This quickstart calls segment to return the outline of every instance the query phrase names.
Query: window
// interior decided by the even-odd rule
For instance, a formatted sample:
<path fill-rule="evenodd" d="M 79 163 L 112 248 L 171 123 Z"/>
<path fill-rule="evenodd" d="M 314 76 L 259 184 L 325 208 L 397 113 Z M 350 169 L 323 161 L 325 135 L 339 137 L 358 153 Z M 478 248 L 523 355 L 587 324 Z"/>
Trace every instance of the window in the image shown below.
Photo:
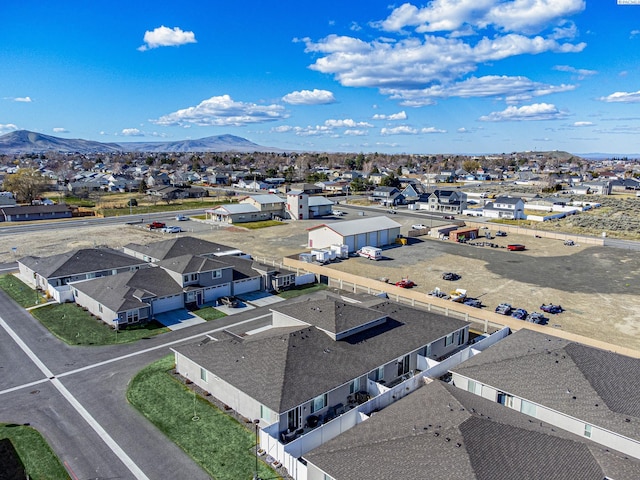
<path fill-rule="evenodd" d="M 384 379 L 384 366 L 377 368 L 374 372 L 373 380 L 377 382 Z"/>
<path fill-rule="evenodd" d="M 585 424 L 584 429 L 584 436 L 588 438 L 591 438 L 592 432 L 592 426 L 588 424 Z"/>
<path fill-rule="evenodd" d="M 474 381 L 472 380 L 468 380 L 468 384 L 467 389 L 470 393 L 473 393 L 477 395 L 481 395 L 482 388 L 482 384 Z"/>
<path fill-rule="evenodd" d="M 264 406 L 265 405 L 260 405 L 260 418 L 264 420 L 269 423 L 271 422 L 271 410 Z"/>
<path fill-rule="evenodd" d="M 397 366 L 397 376 L 401 376 L 409 372 L 410 357 L 411 356 L 407 355 L 406 356 L 400 359 L 398 359 Z"/>
<path fill-rule="evenodd" d="M 212 272 L 212 276 L 214 279 L 217 278 L 221 278 L 222 276 L 222 271 L 220 270 L 216 270 Z"/>
<path fill-rule="evenodd" d="M 521 399 L 521 407 L 520 409 L 521 413 L 536 417 L 537 409 L 536 405 L 530 402 L 523 399 L 522 401 Z"/>
<path fill-rule="evenodd" d="M 508 407 L 513 408 L 514 402 L 514 397 L 511 395 L 501 392 L 499 392 L 497 397 L 498 403 Z"/>
<path fill-rule="evenodd" d="M 459 331 L 458 341 L 457 344 L 459 345 L 463 345 L 464 343 L 465 336 L 465 332 L 466 331 L 463 330 Z"/>
<path fill-rule="evenodd" d="M 103 314 L 103 307 L 100 303 L 98 306 L 98 309 L 101 314 L 102 312 Z"/>
<path fill-rule="evenodd" d="M 356 379 L 350 383 L 349 389 L 349 393 L 352 394 L 356 393 L 356 392 L 360 391 L 360 378 L 358 378 Z"/>
<path fill-rule="evenodd" d="M 327 394 L 323 394 L 313 399 L 311 407 L 311 413 L 317 412 L 318 411 L 324 408 L 327 404 Z"/>
<path fill-rule="evenodd" d="M 451 333 L 445 337 L 445 341 L 444 346 L 446 347 L 452 344 L 453 343 L 454 333 Z"/>
<path fill-rule="evenodd" d="M 200 371 L 200 376 L 201 380 L 205 381 L 206 383 L 207 379 L 207 371 L 203 368 L 201 366 Z"/>
<path fill-rule="evenodd" d="M 426 357 L 430 357 L 431 355 L 431 344 L 430 344 L 425 347 L 424 348 L 424 356 Z"/>

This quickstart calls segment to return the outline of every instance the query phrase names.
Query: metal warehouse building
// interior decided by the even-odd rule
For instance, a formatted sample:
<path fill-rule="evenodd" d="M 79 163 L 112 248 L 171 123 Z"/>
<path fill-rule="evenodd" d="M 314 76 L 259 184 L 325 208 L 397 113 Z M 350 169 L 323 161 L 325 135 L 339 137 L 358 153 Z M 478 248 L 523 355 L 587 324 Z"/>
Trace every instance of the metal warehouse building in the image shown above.
<path fill-rule="evenodd" d="M 381 247 L 394 243 L 396 238 L 400 235 L 401 224 L 385 216 L 379 216 L 319 225 L 308 229 L 308 248 L 324 248 L 339 244 L 348 245 L 348 252 L 353 252 L 365 246 L 372 246 Z"/>

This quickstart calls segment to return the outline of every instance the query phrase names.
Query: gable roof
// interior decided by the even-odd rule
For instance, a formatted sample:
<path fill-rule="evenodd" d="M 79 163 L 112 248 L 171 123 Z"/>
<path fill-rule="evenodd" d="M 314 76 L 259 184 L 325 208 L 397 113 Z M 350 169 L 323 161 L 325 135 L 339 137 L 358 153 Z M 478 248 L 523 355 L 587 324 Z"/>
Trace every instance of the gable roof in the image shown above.
<path fill-rule="evenodd" d="M 538 422 L 532 422 L 528 416 L 442 382 L 434 381 L 389 406 L 372 417 L 304 455 L 306 460 L 338 480 L 357 478 L 425 478 L 425 472 L 432 478 L 447 480 L 510 480 L 514 479 L 533 480 L 541 479 L 558 480 L 577 478 L 588 480 L 601 480 L 606 477 L 629 480 L 637 478 L 640 471 L 640 461 L 629 459 L 617 452 L 607 450 L 589 440 Z"/>
<path fill-rule="evenodd" d="M 277 195 L 273 194 L 262 194 L 258 195 L 251 195 L 241 200 L 241 202 L 250 199 L 262 205 L 266 204 L 277 203 L 285 203 L 285 200 Z"/>
<path fill-rule="evenodd" d="M 234 250 L 233 248 L 220 244 L 188 236 L 184 236 L 153 243 L 148 245 L 142 245 L 131 243 L 125 246 L 125 248 L 136 252 L 156 260 L 162 260 L 187 254 L 196 255 L 215 255 Z"/>
<path fill-rule="evenodd" d="M 231 268 L 228 264 L 217 259 L 187 254 L 176 257 L 169 258 L 158 262 L 158 265 L 166 270 L 182 274 L 186 273 L 203 272 L 208 272 L 225 268 Z"/>
<path fill-rule="evenodd" d="M 251 204 L 245 203 L 238 203 L 234 204 L 229 204 L 221 205 L 217 207 L 210 209 L 205 210 L 209 213 L 243 214 L 244 213 L 248 214 L 253 213 L 259 213 L 260 211 L 257 207 Z"/>
<path fill-rule="evenodd" d="M 145 307 L 148 303 L 142 300 L 154 297 L 164 297 L 183 293 L 182 287 L 172 279 L 170 275 L 161 268 L 153 267 L 111 276 L 73 283 L 72 286 L 111 310 L 117 312 Z"/>
<path fill-rule="evenodd" d="M 230 338 L 204 344 L 193 344 L 176 347 L 175 351 L 185 356 L 274 411 L 282 413 L 350 381 L 402 356 L 466 326 L 467 322 L 386 302 L 369 308 L 379 311 L 380 316 L 387 315 L 387 322 L 336 342 L 316 326 L 276 328 L 240 339 Z"/>
<path fill-rule="evenodd" d="M 523 329 L 455 368 L 452 371 L 509 393 L 595 425 L 605 428 L 636 440 L 640 439 L 640 360 L 535 332 Z"/>
<path fill-rule="evenodd" d="M 78 249 L 61 254 L 47 257 L 36 257 L 30 256 L 20 259 L 19 262 L 43 277 L 49 279 L 105 270 L 118 269 L 123 267 L 140 265 L 144 263 L 140 260 L 116 250 L 109 248 L 88 248 L 84 249 Z"/>
<path fill-rule="evenodd" d="M 325 227 L 330 229 L 341 235 L 346 236 L 355 235 L 359 233 L 363 233 L 401 227 L 401 224 L 385 216 L 379 216 L 375 217 L 372 217 L 360 219 L 322 224 L 306 229 L 309 231 Z"/>

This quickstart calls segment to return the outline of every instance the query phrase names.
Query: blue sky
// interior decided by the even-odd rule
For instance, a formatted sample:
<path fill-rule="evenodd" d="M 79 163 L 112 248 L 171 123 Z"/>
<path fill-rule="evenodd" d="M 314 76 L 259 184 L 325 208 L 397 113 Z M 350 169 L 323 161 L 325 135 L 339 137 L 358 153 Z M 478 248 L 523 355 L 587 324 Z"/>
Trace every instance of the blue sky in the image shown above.
<path fill-rule="evenodd" d="M 299 150 L 401 153 L 497 153 L 526 150 L 565 150 L 575 153 L 606 152 L 624 154 L 640 154 L 640 5 L 618 5 L 619 0 L 439 0 L 423 3 L 391 3 L 372 0 L 275 2 L 257 1 L 64 1 L 20 0 L 0 3 L 0 135 L 20 128 L 67 138 L 80 138 L 110 142 L 178 140 L 224 134 L 238 135 L 265 146 Z"/>

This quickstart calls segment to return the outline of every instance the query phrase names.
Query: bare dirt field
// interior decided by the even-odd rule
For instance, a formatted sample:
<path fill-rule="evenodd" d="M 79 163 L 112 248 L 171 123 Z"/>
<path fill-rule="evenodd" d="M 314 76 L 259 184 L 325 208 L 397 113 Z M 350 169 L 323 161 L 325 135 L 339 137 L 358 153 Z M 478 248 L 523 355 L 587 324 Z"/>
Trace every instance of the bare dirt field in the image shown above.
<path fill-rule="evenodd" d="M 566 311 L 558 315 L 549 315 L 549 330 L 560 329 L 640 350 L 640 256 L 636 252 L 609 247 L 567 246 L 557 240 L 510 235 L 505 238 L 499 237 L 491 241 L 503 245 L 510 243 L 524 243 L 528 249 L 523 252 L 510 252 L 503 248 L 477 247 L 419 237 L 408 245 L 384 249 L 385 260 L 374 262 L 358 257 L 332 264 L 333 268 L 373 279 L 387 278 L 394 283 L 403 278 L 409 278 L 417 284 L 416 290 L 426 294 L 437 286 L 447 292 L 455 288 L 465 288 L 469 296 L 480 298 L 487 309 L 493 310 L 499 303 L 505 302 L 530 311 L 538 311 L 542 303 L 561 304 Z M 144 244 L 169 238 L 169 234 L 154 233 L 138 227 L 121 225 L 72 228 L 25 234 L 0 236 L 0 262 L 11 262 L 24 255 L 46 256 L 76 249 L 104 245 L 119 249 L 130 242 Z M 199 230 L 194 228 L 193 236 L 242 249 L 255 257 L 279 261 L 282 257 L 306 251 L 307 229 L 320 221 L 301 221 L 274 227 L 252 230 L 240 227 L 213 227 L 205 225 Z M 454 282 L 442 280 L 441 274 L 448 271 L 457 272 L 463 278 Z M 404 225 L 402 232 L 411 224 L 411 219 L 398 215 L 395 219 Z"/>

